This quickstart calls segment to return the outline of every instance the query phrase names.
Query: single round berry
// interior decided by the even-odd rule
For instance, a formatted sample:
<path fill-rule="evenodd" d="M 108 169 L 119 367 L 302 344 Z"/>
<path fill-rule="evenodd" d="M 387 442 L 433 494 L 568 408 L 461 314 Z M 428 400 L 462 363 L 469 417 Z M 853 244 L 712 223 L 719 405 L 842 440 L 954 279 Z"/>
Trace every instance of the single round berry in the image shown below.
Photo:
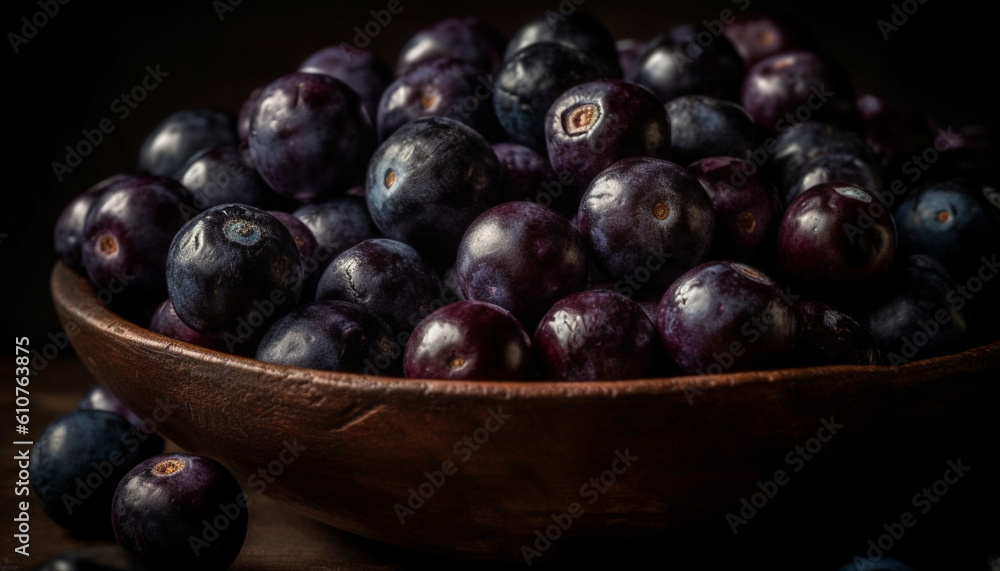
<path fill-rule="evenodd" d="M 659 352 L 660 340 L 655 326 L 639 304 L 618 292 L 605 290 L 595 290 L 576 293 L 557 301 L 541 320 L 532 342 L 537 374 L 540 379 L 574 381 L 642 378 L 653 371 L 654 357 Z"/>
<path fill-rule="evenodd" d="M 473 219 L 498 201 L 502 180 L 502 172 L 496 155 L 483 136 L 456 120 L 437 117 L 428 117 L 409 122 L 394 133 L 381 145 L 369 163 L 366 187 L 366 197 L 370 213 L 376 225 L 387 237 L 409 244 L 436 267 L 448 267 L 452 262 L 462 235 Z"/>
<path fill-rule="evenodd" d="M 182 321 L 196 331 L 225 344 L 229 352 L 252 354 L 257 341 L 276 320 L 296 306 L 300 297 L 303 279 L 303 264 L 293 237 L 282 223 L 264 211 L 250 206 L 227 204 L 211 208 L 189 221 L 177 234 L 171 246 L 167 264 L 168 287 L 175 311 Z"/>
<path fill-rule="evenodd" d="M 669 160 L 684 165 L 708 157 L 733 157 L 751 161 L 755 152 L 762 154 L 760 130 L 746 111 L 734 102 L 701 95 L 688 95 L 673 99 L 665 105 L 672 134 L 672 146 Z"/>
<path fill-rule="evenodd" d="M 879 364 L 881 360 L 881 351 L 866 326 L 862 325 L 851 316 L 830 305 L 810 300 L 799 300 L 794 303 L 798 326 L 798 336 L 795 349 L 795 361 L 803 366 L 850 365 L 870 366 Z"/>
<path fill-rule="evenodd" d="M 457 301 L 432 312 L 414 330 L 407 344 L 404 357 L 404 374 L 406 378 L 460 380 L 518 380 L 527 378 L 530 370 L 530 339 L 518 321 L 509 312 L 492 304 L 475 301 Z"/>
<path fill-rule="evenodd" d="M 361 180 L 366 163 L 374 147 L 374 133 L 371 119 L 364 110 L 359 95 L 340 80 L 325 75 L 297 72 L 279 78 L 264 88 L 257 98 L 251 122 L 249 149 L 255 167 L 267 183 L 279 194 L 302 202 L 313 201 L 341 194 Z"/>
<path fill-rule="evenodd" d="M 225 203 L 237 203 L 260 207 L 265 206 L 267 201 L 272 199 L 273 192 L 255 170 L 246 163 L 242 154 L 234 145 L 206 149 L 198 153 L 180 170 L 177 179 L 193 194 L 193 204 L 196 209 L 202 210 Z"/>
<path fill-rule="evenodd" d="M 740 263 L 723 261 L 707 263 L 692 269 L 677 279 L 665 292 L 657 312 L 657 325 L 668 353 L 685 373 L 717 374 L 785 365 L 794 348 L 798 323 L 791 302 L 772 280 L 755 268 Z"/>
<path fill-rule="evenodd" d="M 487 76 L 496 71 L 503 59 L 502 54 L 505 43 L 503 36 L 491 26 L 471 17 L 453 17 L 441 20 L 434 25 L 418 32 L 410 38 L 400 51 L 395 71 L 397 77 L 401 77 L 423 62 L 442 57 L 454 58 L 474 66 L 480 73 Z"/>
<path fill-rule="evenodd" d="M 154 332 L 177 340 L 214 350 L 224 350 L 225 345 L 194 330 L 188 326 L 178 317 L 171 301 L 166 298 L 156 309 L 150 322 L 149 329 Z"/>
<path fill-rule="evenodd" d="M 709 44 L 698 40 L 711 32 L 691 25 L 682 25 L 674 28 L 668 33 L 659 35 L 649 42 L 636 64 L 630 79 L 648 88 L 664 102 L 686 95 L 702 95 L 734 101 L 738 99 L 740 86 L 745 70 L 742 60 L 732 44 L 723 36 L 717 36 Z"/>
<path fill-rule="evenodd" d="M 87 214 L 93 204 L 105 190 L 126 179 L 128 175 L 116 175 L 101 181 L 90 188 L 74 197 L 63 209 L 55 224 L 54 235 L 55 252 L 62 261 L 74 269 L 82 273 L 86 272 L 82 259 L 82 249 L 84 241 L 84 226 Z"/>
<path fill-rule="evenodd" d="M 300 65 L 298 71 L 327 75 L 342 81 L 359 95 L 370 120 L 374 124 L 380 97 L 393 77 L 385 63 L 371 51 L 358 49 L 342 44 L 337 46 L 329 46 L 321 49 L 308 56 Z"/>
<path fill-rule="evenodd" d="M 695 177 L 689 171 L 672 162 L 650 158 L 629 158 L 616 163 L 598 175 L 583 194 L 577 221 L 578 227 L 586 239 L 595 264 L 614 281 L 624 280 L 633 291 L 663 289 L 681 274 L 703 260 L 709 251 L 715 231 L 715 216 L 708 194 Z"/>
<path fill-rule="evenodd" d="M 800 195 L 788 206 L 779 228 L 777 252 L 779 265 L 783 273 L 795 283 L 825 298 L 850 296 L 852 287 L 870 283 L 890 270 L 895 256 L 896 244 L 896 231 L 891 215 L 875 198 L 863 189 L 847 184 L 831 182 L 818 185 Z"/>
<path fill-rule="evenodd" d="M 238 141 L 235 117 L 228 113 L 212 109 L 194 109 L 176 112 L 166 118 L 146 137 L 140 150 L 138 169 L 140 173 L 174 178 L 178 176 L 182 168 L 190 158 L 202 150 L 222 145 L 236 145 Z"/>
<path fill-rule="evenodd" d="M 260 361 L 303 368 L 360 373 L 371 372 L 387 375 L 398 375 L 403 346 L 396 343 L 386 325 L 360 305 L 344 301 L 321 301 L 301 306 L 284 316 L 271 327 L 258 346 L 255 358 Z"/>
<path fill-rule="evenodd" d="M 152 457 L 131 469 L 118 486 L 113 499 L 111 520 L 118 545 L 146 565 L 157 570 L 191 569 L 208 571 L 228 568 L 239 555 L 245 539 L 248 523 L 248 506 L 250 501 L 242 491 L 237 480 L 224 466 L 212 459 L 185 453 L 170 453 Z"/>
<path fill-rule="evenodd" d="M 568 14 L 564 12 L 555 17 L 550 13 L 535 17 L 519 29 L 507 44 L 504 60 L 509 60 L 519 51 L 533 44 L 544 42 L 553 42 L 575 47 L 597 61 L 609 70 L 609 77 L 619 78 L 623 75 L 615 42 L 610 32 L 600 21 L 592 15 L 576 8 Z"/>
<path fill-rule="evenodd" d="M 586 284 L 588 263 L 586 248 L 583 238 L 567 219 L 545 206 L 528 202 L 511 202 L 496 206 L 485 212 L 470 225 L 460 243 L 456 265 L 460 286 L 466 299 L 487 302 L 509 310 L 528 330 L 532 330 L 553 303 L 571 293 L 582 290 Z"/>

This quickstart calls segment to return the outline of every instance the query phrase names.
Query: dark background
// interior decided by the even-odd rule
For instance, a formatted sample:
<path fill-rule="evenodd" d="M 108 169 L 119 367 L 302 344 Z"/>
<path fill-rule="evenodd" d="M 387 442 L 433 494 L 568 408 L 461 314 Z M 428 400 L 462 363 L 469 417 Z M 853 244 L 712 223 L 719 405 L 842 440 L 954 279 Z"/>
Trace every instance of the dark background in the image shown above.
<path fill-rule="evenodd" d="M 251 90 L 295 69 L 309 53 L 326 45 L 353 42 L 355 25 L 363 28 L 372 18 L 368 11 L 385 9 L 387 0 L 306 2 L 245 0 L 219 17 L 213 2 L 90 2 L 71 0 L 15 54 L 6 40 L 0 49 L 4 63 L 4 171 L 0 253 L 4 289 L 0 293 L 0 321 L 7 334 L 42 336 L 59 329 L 48 294 L 48 275 L 55 260 L 51 234 L 56 216 L 72 196 L 105 177 L 133 170 L 143 137 L 167 114 L 185 108 L 209 106 L 236 111 Z M 892 14 L 892 3 L 847 1 L 798 3 L 751 0 L 750 9 L 781 8 L 801 19 L 818 44 L 847 63 L 861 93 L 876 93 L 905 99 L 933 113 L 943 125 L 998 122 L 998 64 L 995 22 L 966 1 L 927 0 L 886 42 L 875 22 Z M 509 37 L 528 18 L 559 6 L 559 0 L 486 2 L 400 0 L 404 8 L 368 46 L 392 65 L 401 46 L 415 31 L 448 15 L 474 15 L 492 23 Z M 721 10 L 737 6 L 729 1 L 664 3 L 662 8 L 625 0 L 586 0 L 581 7 L 601 17 L 616 38 L 630 37 L 645 40 L 677 24 L 717 18 Z M 60 183 L 52 172 L 51 161 L 66 159 L 65 145 L 79 142 L 82 129 L 94 129 L 105 116 L 111 118 L 116 129 Z M 122 121 L 110 109 L 112 102 L 143 79 L 146 65 L 157 66 L 170 75 Z M 0 30 L 20 33 L 22 17 L 40 11 L 38 1 L 5 3 Z"/>

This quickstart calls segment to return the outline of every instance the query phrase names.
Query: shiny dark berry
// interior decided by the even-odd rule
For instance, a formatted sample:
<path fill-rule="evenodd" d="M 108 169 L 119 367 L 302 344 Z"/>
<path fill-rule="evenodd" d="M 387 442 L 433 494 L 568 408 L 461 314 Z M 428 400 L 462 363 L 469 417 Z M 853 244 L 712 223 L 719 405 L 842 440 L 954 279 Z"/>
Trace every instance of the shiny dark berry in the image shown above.
<path fill-rule="evenodd" d="M 502 172 L 496 155 L 486 140 L 471 128 L 453 119 L 431 117 L 411 121 L 398 130 L 381 145 L 369 163 L 366 187 L 366 198 L 370 213 L 376 225 L 387 237 L 408 243 L 437 268 L 450 267 L 462 235 L 474 218 L 498 202 L 502 181 Z"/>
<path fill-rule="evenodd" d="M 357 93 L 341 81 L 327 75 L 297 72 L 279 78 L 264 88 L 257 98 L 251 123 L 249 147 L 254 166 L 269 185 L 279 194 L 302 202 L 318 200 L 340 194 L 362 179 L 366 163 L 374 147 L 373 126 Z"/>
<path fill-rule="evenodd" d="M 438 58 L 420 63 L 388 85 L 381 96 L 377 113 L 377 136 L 379 141 L 383 141 L 405 123 L 418 118 L 434 116 L 455 119 L 471 127 L 489 140 L 497 140 L 502 133 L 493 108 L 488 100 L 492 84 L 488 77 L 474 66 L 461 60 Z"/>
<path fill-rule="evenodd" d="M 245 162 L 243 155 L 235 146 L 222 146 L 199 152 L 180 170 L 177 179 L 191 192 L 195 209 L 202 210 L 222 204 L 237 203 L 260 207 L 266 206 L 268 200 L 272 198 L 273 192 L 256 171 Z"/>
<path fill-rule="evenodd" d="M 428 60 L 444 57 L 460 60 L 473 65 L 483 74 L 488 75 L 496 71 L 501 63 L 505 40 L 497 30 L 473 17 L 454 17 L 444 19 L 432 26 L 418 32 L 408 40 L 400 52 L 395 71 L 397 77 L 403 76 L 416 66 Z"/>
<path fill-rule="evenodd" d="M 460 380 L 518 380 L 527 378 L 530 374 L 531 358 L 530 338 L 517 320 L 507 311 L 492 304 L 475 301 L 457 301 L 434 311 L 418 324 L 407 344 L 404 359 L 404 374 L 406 378 Z"/>
<path fill-rule="evenodd" d="M 100 410 L 82 410 L 68 413 L 54 420 L 39 437 L 32 450 L 31 474 L 30 479 L 35 498 L 49 517 L 75 535 L 84 538 L 102 539 L 111 537 L 111 505 L 116 486 L 126 473 L 139 463 L 162 450 L 163 439 L 156 435 L 147 435 L 119 414 Z"/>
<path fill-rule="evenodd" d="M 171 246 L 167 264 L 167 278 L 170 296 L 177 314 L 183 322 L 196 331 L 224 343 L 230 353 L 252 354 L 257 342 L 274 322 L 298 304 L 303 280 L 303 265 L 293 237 L 282 223 L 264 211 L 250 206 L 228 204 L 211 208 L 191 220 L 178 233 Z"/>
<path fill-rule="evenodd" d="M 121 174 L 103 180 L 74 197 L 63 209 L 55 224 L 54 235 L 55 250 L 60 259 L 69 266 L 82 273 L 86 271 L 82 261 L 82 247 L 84 240 L 83 234 L 86 216 L 91 206 L 103 191 L 129 177 Z"/>
<path fill-rule="evenodd" d="M 146 138 L 140 150 L 138 168 L 141 173 L 175 178 L 189 159 L 201 150 L 222 145 L 238 145 L 237 124 L 236 118 L 229 113 L 212 109 L 193 109 L 173 113 L 156 126 Z"/>
<path fill-rule="evenodd" d="M 796 284 L 828 299 L 832 296 L 840 297 L 852 295 L 852 287 L 868 284 L 887 273 L 893 265 L 896 248 L 896 231 L 892 218 L 886 210 L 871 194 L 860 188 L 845 183 L 829 182 L 815 186 L 797 197 L 787 208 L 779 228 L 777 251 L 779 265 L 783 273 Z"/>
<path fill-rule="evenodd" d="M 636 64 L 630 79 L 648 88 L 665 103 L 684 95 L 703 95 L 735 101 L 739 96 L 740 84 L 745 71 L 744 65 L 733 45 L 723 36 L 703 28 L 690 25 L 682 25 L 674 28 L 668 33 L 659 35 L 649 42 Z"/>
<path fill-rule="evenodd" d="M 395 340 L 399 333 L 409 334 L 424 317 L 444 303 L 442 285 L 433 268 L 422 259 L 417 251 L 402 242 L 381 238 L 367 240 L 341 253 L 324 272 L 317 291 L 316 300 L 341 300 L 356 303 L 387 323 L 391 328 Z"/>
<path fill-rule="evenodd" d="M 712 203 L 716 222 L 711 254 L 712 258 L 753 262 L 771 256 L 777 231 L 781 218 L 781 204 L 775 188 L 752 164 L 740 159 L 729 157 L 712 157 L 697 161 L 688 167 L 705 189 Z"/>
<path fill-rule="evenodd" d="M 340 80 L 350 87 L 359 95 L 371 121 L 374 125 L 379 100 L 383 91 L 392 79 L 392 74 L 384 62 L 375 54 L 368 50 L 357 49 L 342 42 L 342 45 L 325 47 L 311 54 L 300 65 L 298 71 L 302 72 L 324 74 Z"/>
<path fill-rule="evenodd" d="M 534 335 L 532 343 L 538 377 L 542 379 L 574 381 L 642 378 L 652 373 L 655 355 L 660 352 L 660 338 L 655 326 L 639 304 L 618 292 L 605 290 L 577 292 L 556 302 L 542 319 Z"/>
<path fill-rule="evenodd" d="M 709 251 L 715 231 L 715 216 L 709 196 L 695 177 L 689 171 L 672 162 L 649 158 L 629 158 L 616 163 L 598 175 L 583 194 L 578 217 L 578 227 L 586 239 L 595 264 L 614 281 L 623 280 L 634 290 L 664 288 L 681 274 L 703 260 Z"/>
<path fill-rule="evenodd" d="M 347 249 L 367 239 L 382 237 L 371 217 L 364 196 L 346 195 L 315 204 L 304 205 L 295 210 L 292 214 L 309 228 L 316 240 L 317 247 L 313 256 L 315 262 L 305 264 L 305 272 L 310 279 L 314 276 L 317 281 L 322 273 L 335 257 Z"/>
<path fill-rule="evenodd" d="M 780 53 L 803 47 L 806 40 L 806 33 L 787 19 L 773 13 L 766 13 L 750 10 L 737 13 L 734 19 L 723 26 L 723 34 L 733 45 L 748 69 L 761 60 Z"/>
<path fill-rule="evenodd" d="M 840 63 L 812 51 L 794 50 L 769 57 L 760 61 L 748 70 L 743 81 L 740 99 L 742 105 L 758 123 L 768 130 L 780 132 L 794 123 L 810 120 L 827 122 L 843 128 L 854 129 L 860 128 L 860 118 L 856 103 L 856 96 L 853 83 L 847 71 Z"/>
<path fill-rule="evenodd" d="M 685 373 L 714 374 L 783 366 L 792 353 L 796 341 L 797 322 L 790 298 L 772 280 L 755 268 L 739 263 L 722 261 L 707 263 L 692 269 L 676 280 L 666 291 L 658 309 L 657 324 L 667 351 Z"/>
<path fill-rule="evenodd" d="M 81 399 L 77 405 L 77 410 L 94 410 L 112 412 L 125 418 L 134 426 L 142 428 L 142 419 L 128 408 L 112 393 L 107 389 L 101 385 L 94 385 Z"/>
<path fill-rule="evenodd" d="M 186 213 L 190 212 L 191 194 L 175 180 L 163 177 L 145 176 L 130 176 L 119 181 L 104 191 L 91 206 L 86 216 L 83 235 L 82 260 L 91 281 L 101 292 L 102 303 L 131 301 L 154 304 L 166 297 L 166 258 L 173 237 L 186 221 Z"/>
<path fill-rule="evenodd" d="M 221 464 L 209 458 L 179 452 L 155 456 L 134 467 L 121 481 L 114 495 L 111 521 L 117 542 L 124 550 L 154 570 L 212 570 L 227 569 L 240 553 L 247 533 L 249 500 L 242 491 L 236 478 Z"/>
<path fill-rule="evenodd" d="M 615 42 L 607 28 L 595 16 L 578 9 L 568 13 L 562 11 L 558 14 L 551 12 L 535 17 L 519 29 L 507 44 L 505 60 L 509 60 L 519 51 L 532 44 L 543 42 L 559 43 L 577 48 L 587 54 L 609 70 L 609 77 L 620 79 L 623 75 Z"/>
<path fill-rule="evenodd" d="M 790 180 L 784 190 L 784 198 L 785 204 L 789 204 L 800 194 L 818 184 L 828 182 L 848 183 L 861 188 L 874 196 L 880 196 L 883 192 L 880 170 L 856 155 L 844 153 L 823 153 L 806 162 Z"/>
<path fill-rule="evenodd" d="M 553 303 L 571 293 L 583 290 L 586 284 L 588 264 L 586 248 L 583 238 L 567 219 L 549 208 L 538 204 L 521 201 L 501 204 L 486 211 L 471 224 L 463 237 L 459 247 L 456 265 L 460 285 L 465 298 L 494 304 L 511 312 L 528 330 L 532 330 Z"/>
<path fill-rule="evenodd" d="M 560 95 L 568 89 L 578 84 L 617 76 L 605 66 L 577 48 L 559 43 L 542 42 L 530 44 L 511 56 L 496 75 L 494 85 L 493 102 L 498 120 L 513 142 L 544 152 L 546 145 L 545 129 L 547 112 Z"/>
<path fill-rule="evenodd" d="M 547 113 L 545 127 L 549 159 L 554 171 L 572 173 L 574 186 L 582 191 L 596 175 L 619 160 L 635 156 L 665 159 L 671 155 L 671 125 L 661 102 L 650 92 L 637 84 L 620 80 L 607 79 L 584 83 L 570 88 L 557 98 Z"/>
<path fill-rule="evenodd" d="M 774 148 L 772 170 L 774 181 L 782 189 L 787 188 L 794 184 L 793 180 L 807 162 L 823 154 L 846 154 L 856 157 L 877 171 L 879 162 L 875 154 L 862 138 L 855 133 L 826 123 L 815 121 L 809 121 L 792 125 L 778 134 Z"/>
<path fill-rule="evenodd" d="M 360 305 L 351 302 L 327 300 L 306 304 L 285 315 L 270 328 L 257 348 L 256 359 L 265 362 L 311 369 L 360 373 L 379 367 L 384 375 L 399 375 L 403 345 L 394 342 L 390 331 L 384 323 Z"/>
<path fill-rule="evenodd" d="M 748 160 L 760 149 L 762 139 L 759 127 L 744 109 L 734 102 L 702 95 L 689 95 L 676 98 L 666 103 L 666 110 L 672 133 L 672 147 L 669 159 L 683 166 L 707 157 L 732 157 Z"/>

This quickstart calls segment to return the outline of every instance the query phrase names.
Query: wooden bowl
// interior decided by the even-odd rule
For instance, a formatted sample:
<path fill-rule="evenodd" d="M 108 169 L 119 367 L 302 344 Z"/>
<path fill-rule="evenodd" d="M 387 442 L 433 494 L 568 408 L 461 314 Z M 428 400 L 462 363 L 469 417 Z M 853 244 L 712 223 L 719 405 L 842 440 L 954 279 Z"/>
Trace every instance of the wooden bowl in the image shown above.
<path fill-rule="evenodd" d="M 956 442 L 976 438 L 995 451 L 1000 436 L 964 421 L 1000 405 L 1000 342 L 951 356 L 917 362 L 898 368 L 844 366 L 611 382 L 458 382 L 386 378 L 291 368 L 210 351 L 156 334 L 114 315 L 99 301 L 87 280 L 59 263 L 50 277 L 54 302 L 65 331 L 87 368 L 139 415 L 163 419 L 163 402 L 174 407 L 155 429 L 189 451 L 217 458 L 236 474 L 248 495 L 263 492 L 333 526 L 384 542 L 431 551 L 522 561 L 522 546 L 536 546 L 537 532 L 588 541 L 661 536 L 705 520 L 720 521 L 782 467 L 799 482 L 781 493 L 784 502 L 813 497 L 838 486 L 872 477 L 877 467 L 904 471 L 917 460 L 912 452 L 933 442 Z M 797 446 L 822 448 L 807 476 L 797 476 L 788 460 Z"/>

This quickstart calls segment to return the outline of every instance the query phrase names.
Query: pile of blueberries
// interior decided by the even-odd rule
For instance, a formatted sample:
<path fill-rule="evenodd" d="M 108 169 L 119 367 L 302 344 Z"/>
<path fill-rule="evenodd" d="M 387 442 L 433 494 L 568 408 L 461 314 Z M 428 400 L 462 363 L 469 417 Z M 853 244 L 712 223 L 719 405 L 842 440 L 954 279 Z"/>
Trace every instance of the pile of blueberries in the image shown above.
<path fill-rule="evenodd" d="M 857 93 L 846 67 L 817 49 L 795 24 L 768 14 L 741 12 L 722 27 L 680 25 L 646 43 L 615 39 L 597 19 L 579 10 L 567 16 L 551 13 L 529 21 L 509 39 L 474 18 L 449 18 L 416 34 L 402 49 L 393 74 L 374 54 L 342 44 L 313 53 L 295 70 L 252 92 L 236 116 L 207 108 L 176 112 L 154 129 L 140 149 L 137 172 L 104 180 L 71 201 L 56 225 L 56 250 L 66 263 L 89 276 L 103 302 L 156 332 L 204 347 L 290 366 L 422 379 L 605 380 L 839 364 L 900 366 L 918 359 L 951 354 L 997 339 L 1000 314 L 1000 193 L 993 187 L 997 150 L 984 126 L 946 126 L 902 103 Z"/>

